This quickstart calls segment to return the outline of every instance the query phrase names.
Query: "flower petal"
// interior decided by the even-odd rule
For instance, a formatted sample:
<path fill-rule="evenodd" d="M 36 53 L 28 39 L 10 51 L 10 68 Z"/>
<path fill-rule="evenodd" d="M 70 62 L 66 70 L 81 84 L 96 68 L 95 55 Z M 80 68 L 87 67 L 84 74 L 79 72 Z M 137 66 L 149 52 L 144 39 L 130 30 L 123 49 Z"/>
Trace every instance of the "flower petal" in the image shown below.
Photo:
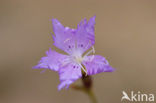
<path fill-rule="evenodd" d="M 77 49 L 76 50 L 77 50 L 82 53 L 83 53 L 87 50 L 92 46 L 94 45 L 95 41 L 94 30 L 95 20 L 95 16 L 91 18 L 90 19 L 87 23 L 87 20 L 85 19 L 80 22 L 77 28 L 78 29 L 70 29 L 69 27 L 65 27 L 56 19 L 52 19 L 53 26 L 53 30 L 55 34 L 55 37 L 53 34 L 54 44 L 55 46 L 64 51 L 68 53 L 69 54 L 73 53 L 73 51 L 75 51 L 75 48 L 79 48 Z"/>
<path fill-rule="evenodd" d="M 68 88 L 70 84 L 71 84 L 78 79 L 81 78 L 82 74 L 81 73 L 81 67 L 78 65 L 74 63 L 71 63 L 65 66 L 60 69 L 59 70 L 60 80 L 61 82 L 58 87 L 58 90 L 60 90 L 65 87 Z"/>
<path fill-rule="evenodd" d="M 111 67 L 108 62 L 104 57 L 97 55 L 93 56 L 95 55 L 90 55 L 92 56 L 87 56 L 84 58 L 83 65 L 86 67 L 88 75 L 92 75 L 103 72 L 113 72 L 114 70 L 115 69 Z"/>
<path fill-rule="evenodd" d="M 70 29 L 69 27 L 65 27 L 56 19 L 52 19 L 53 26 L 53 30 L 55 34 L 55 37 L 53 34 L 54 44 L 55 46 L 69 54 L 71 54 L 73 49 L 74 47 L 75 49 L 75 29 Z"/>
<path fill-rule="evenodd" d="M 95 16 L 91 18 L 90 19 L 87 23 L 87 20 L 85 19 L 81 21 L 77 28 L 76 34 L 77 38 L 76 36 L 77 40 L 77 46 L 83 54 L 86 50 L 87 50 L 92 46 L 94 45 L 95 41 L 94 29 L 95 21 Z"/>
<path fill-rule="evenodd" d="M 61 66 L 63 62 L 66 62 L 64 61 L 68 59 L 68 56 L 67 55 L 63 55 L 54 51 L 53 52 L 50 48 L 49 51 L 46 51 L 46 55 L 48 55 L 46 57 L 42 57 L 38 64 L 39 65 L 34 66 L 33 68 L 39 69 L 42 68 L 50 69 L 56 71 L 58 71 L 59 67 Z"/>

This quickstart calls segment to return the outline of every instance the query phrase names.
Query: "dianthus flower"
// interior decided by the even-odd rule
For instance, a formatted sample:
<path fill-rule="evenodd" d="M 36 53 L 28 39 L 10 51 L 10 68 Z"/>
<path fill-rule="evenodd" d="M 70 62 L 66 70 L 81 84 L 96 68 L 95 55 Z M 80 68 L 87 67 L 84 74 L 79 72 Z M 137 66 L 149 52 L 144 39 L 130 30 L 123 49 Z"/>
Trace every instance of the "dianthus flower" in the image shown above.
<path fill-rule="evenodd" d="M 92 75 L 103 72 L 111 72 L 114 70 L 109 64 L 107 60 L 103 57 L 99 55 L 95 55 L 94 56 L 95 52 L 94 46 L 95 42 L 94 28 L 95 22 L 95 16 L 88 21 L 85 19 L 84 19 L 78 24 L 77 29 L 72 29 L 68 27 L 64 27 L 57 19 L 52 19 L 53 29 L 55 35 L 52 35 L 54 41 L 54 45 L 58 48 L 62 50 L 67 53 L 67 55 L 63 54 L 61 54 L 55 51 L 50 49 L 46 52 L 46 56 L 41 58 L 41 59 L 38 64 L 33 68 L 38 68 L 36 69 L 43 68 L 52 70 L 58 72 L 60 77 L 60 83 L 58 87 L 58 90 L 60 90 L 65 87 L 68 88 L 70 84 L 71 84 L 77 80 L 78 79 L 82 77 L 82 73 L 85 73 L 85 75 Z"/>

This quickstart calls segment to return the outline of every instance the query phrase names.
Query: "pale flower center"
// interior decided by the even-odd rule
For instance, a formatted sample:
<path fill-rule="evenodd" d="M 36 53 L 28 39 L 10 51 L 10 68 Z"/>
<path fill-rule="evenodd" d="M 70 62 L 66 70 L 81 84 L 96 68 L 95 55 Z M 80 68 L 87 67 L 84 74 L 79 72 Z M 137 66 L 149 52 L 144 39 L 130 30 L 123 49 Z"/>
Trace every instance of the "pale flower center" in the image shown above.
<path fill-rule="evenodd" d="M 79 52 L 75 51 L 72 56 L 73 59 L 76 63 L 81 64 L 83 60 L 83 58 L 81 54 Z"/>
<path fill-rule="evenodd" d="M 86 70 L 82 65 L 82 63 L 86 56 L 90 55 L 92 52 L 94 55 L 95 52 L 95 50 L 93 46 L 92 49 L 88 51 L 88 52 L 83 55 L 79 50 L 77 47 L 78 46 L 76 46 L 74 50 L 73 48 L 72 54 L 69 55 L 70 57 L 62 62 L 62 66 L 63 66 L 69 63 L 73 63 L 73 61 L 81 67 L 81 68 L 86 74 L 87 76 L 87 71 Z M 94 56 L 93 54 L 91 61 L 90 59 L 91 62 L 94 58 Z M 67 39 L 67 40 L 64 41 L 66 42 L 71 39 Z M 90 41 L 86 47 L 87 48 L 90 43 Z M 78 44 L 75 42 L 75 46 L 76 45 Z"/>
<path fill-rule="evenodd" d="M 83 56 L 82 55 L 78 50 L 74 51 L 72 55 L 71 56 L 73 60 L 74 61 L 79 65 L 86 74 L 87 76 L 87 71 L 86 70 L 82 65 L 82 63 L 85 57 L 92 53 L 93 53 L 94 55 L 95 51 L 94 47 L 91 47 L 93 48 L 89 51 Z M 93 60 L 94 56 L 93 54 L 93 58 L 92 58 Z"/>

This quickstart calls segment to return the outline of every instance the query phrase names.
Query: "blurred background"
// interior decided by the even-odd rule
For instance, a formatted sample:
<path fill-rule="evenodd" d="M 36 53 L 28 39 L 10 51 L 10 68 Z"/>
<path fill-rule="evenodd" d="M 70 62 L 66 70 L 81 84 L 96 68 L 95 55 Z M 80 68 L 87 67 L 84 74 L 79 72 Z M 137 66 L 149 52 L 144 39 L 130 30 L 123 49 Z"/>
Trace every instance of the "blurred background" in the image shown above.
<path fill-rule="evenodd" d="M 95 36 L 96 40 L 95 48 L 97 54 L 105 56 L 113 67 L 117 70 L 112 73 L 102 73 L 94 76 L 94 90 L 99 103 L 120 103 L 123 89 L 127 92 L 133 91 L 144 93 L 156 93 L 156 21 L 156 0 L 90 0 L 0 0 L 0 103 L 81 103 L 90 103 L 88 96 L 84 94 L 71 89 L 67 90 L 58 91 L 57 86 L 59 83 L 58 73 L 48 70 L 41 74 L 41 70 L 36 70 L 32 69 L 32 66 L 36 65 L 42 56 L 45 56 L 45 51 L 49 49 L 49 47 L 59 51 L 57 48 L 52 45 L 53 41 L 50 32 L 53 32 L 52 28 L 51 19 L 56 18 L 64 25 L 75 29 L 77 25 L 85 16 L 88 19 L 96 14 Z"/>

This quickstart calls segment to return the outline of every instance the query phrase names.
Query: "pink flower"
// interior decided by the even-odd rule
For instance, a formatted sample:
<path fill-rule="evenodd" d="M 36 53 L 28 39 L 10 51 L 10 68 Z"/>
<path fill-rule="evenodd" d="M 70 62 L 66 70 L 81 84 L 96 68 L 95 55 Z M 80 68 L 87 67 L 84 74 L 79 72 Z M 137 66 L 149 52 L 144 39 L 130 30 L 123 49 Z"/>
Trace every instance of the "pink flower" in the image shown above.
<path fill-rule="evenodd" d="M 56 71 L 59 73 L 61 83 L 59 84 L 58 89 L 60 90 L 65 87 L 68 88 L 70 84 L 71 84 L 77 80 L 78 79 L 82 77 L 82 71 L 87 75 L 92 75 L 103 72 L 111 72 L 114 70 L 109 64 L 107 60 L 103 57 L 99 55 L 94 55 L 95 53 L 94 46 L 95 42 L 94 27 L 95 23 L 95 16 L 88 21 L 86 19 L 82 20 L 78 26 L 77 25 L 77 29 L 72 29 L 68 27 L 64 27 L 57 19 L 52 19 L 54 34 L 55 32 L 55 37 L 53 34 L 54 45 L 58 48 L 66 52 L 68 55 L 61 54 L 56 52 L 56 51 L 49 49 L 46 53 L 47 56 L 41 58 L 41 59 L 38 64 L 33 68 L 44 68 Z"/>

